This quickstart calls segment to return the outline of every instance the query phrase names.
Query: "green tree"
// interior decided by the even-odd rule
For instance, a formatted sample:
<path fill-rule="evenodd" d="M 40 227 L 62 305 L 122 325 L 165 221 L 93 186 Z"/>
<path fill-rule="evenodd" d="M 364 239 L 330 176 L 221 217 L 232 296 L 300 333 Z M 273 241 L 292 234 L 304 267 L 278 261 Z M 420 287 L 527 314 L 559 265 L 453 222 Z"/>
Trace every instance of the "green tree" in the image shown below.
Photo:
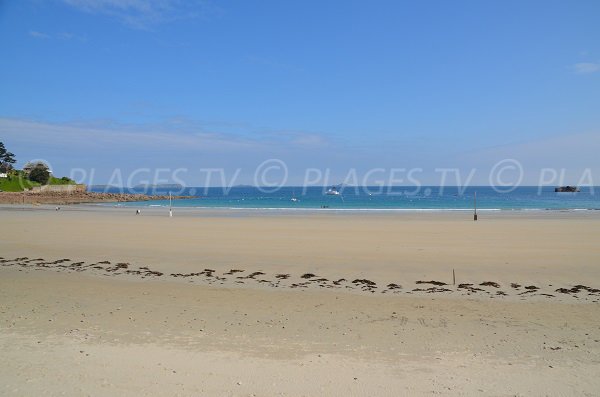
<path fill-rule="evenodd" d="M 16 161 L 15 156 L 13 153 L 7 151 L 7 150 L 2 142 L 0 142 L 0 172 L 6 173 L 7 172 L 13 169 L 13 165 Z"/>
<path fill-rule="evenodd" d="M 23 172 L 27 175 L 33 170 L 37 168 L 41 168 L 44 169 L 49 170 L 49 168 L 47 164 L 42 161 L 37 161 L 31 162 L 31 161 L 26 163 L 23 167 Z"/>
<path fill-rule="evenodd" d="M 50 174 L 48 166 L 42 162 L 38 162 L 33 165 L 34 166 L 30 169 L 28 177 L 30 181 L 37 182 L 41 184 L 47 184 L 50 178 Z"/>

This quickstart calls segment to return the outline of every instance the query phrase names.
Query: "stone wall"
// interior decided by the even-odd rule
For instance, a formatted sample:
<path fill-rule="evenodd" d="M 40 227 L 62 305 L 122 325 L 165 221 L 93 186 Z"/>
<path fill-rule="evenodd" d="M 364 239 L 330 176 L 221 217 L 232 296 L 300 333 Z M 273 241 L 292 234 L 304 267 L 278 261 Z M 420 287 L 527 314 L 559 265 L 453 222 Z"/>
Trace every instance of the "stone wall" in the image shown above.
<path fill-rule="evenodd" d="M 34 193 L 51 192 L 73 193 L 78 192 L 85 192 L 87 188 L 85 184 L 78 184 L 76 185 L 46 185 L 33 187 L 30 191 Z"/>

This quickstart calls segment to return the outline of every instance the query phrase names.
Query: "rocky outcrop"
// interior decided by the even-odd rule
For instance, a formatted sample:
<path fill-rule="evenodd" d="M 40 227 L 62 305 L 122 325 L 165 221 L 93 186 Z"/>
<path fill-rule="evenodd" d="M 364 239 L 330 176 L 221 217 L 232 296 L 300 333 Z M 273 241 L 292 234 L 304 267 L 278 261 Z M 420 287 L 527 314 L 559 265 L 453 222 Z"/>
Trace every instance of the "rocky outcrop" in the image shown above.
<path fill-rule="evenodd" d="M 60 205 L 86 203 L 113 202 L 128 202 L 158 200 L 168 200 L 170 196 L 160 195 L 128 194 L 112 193 L 76 192 L 65 192 L 48 191 L 44 192 L 0 192 L 0 204 L 56 204 Z M 173 196 L 172 199 L 182 199 L 193 198 L 193 196 Z"/>
<path fill-rule="evenodd" d="M 574 186 L 563 186 L 555 188 L 555 192 L 578 192 L 580 191 L 578 187 Z"/>

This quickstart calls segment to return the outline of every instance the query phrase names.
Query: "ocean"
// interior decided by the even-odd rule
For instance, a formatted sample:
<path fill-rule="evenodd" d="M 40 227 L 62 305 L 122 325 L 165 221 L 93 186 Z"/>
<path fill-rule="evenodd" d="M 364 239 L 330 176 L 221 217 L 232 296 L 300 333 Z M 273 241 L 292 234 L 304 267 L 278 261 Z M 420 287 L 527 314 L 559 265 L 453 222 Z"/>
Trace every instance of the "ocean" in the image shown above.
<path fill-rule="evenodd" d="M 334 196 L 326 194 L 327 188 L 319 187 L 283 187 L 271 190 L 248 186 L 226 188 L 214 187 L 209 188 L 197 187 L 189 187 L 170 190 L 173 195 L 197 196 L 191 199 L 173 200 L 173 207 L 211 208 L 274 209 L 377 210 L 406 210 L 410 211 L 453 210 L 472 210 L 474 206 L 474 197 L 476 192 L 478 210 L 600 210 L 600 187 L 582 187 L 579 193 L 555 193 L 553 187 L 522 186 L 506 192 L 487 186 L 458 187 L 440 186 L 424 186 L 419 188 L 402 186 L 386 187 L 355 187 L 347 186 L 339 189 L 342 194 Z M 150 189 L 136 188 L 92 188 L 91 191 L 138 193 L 157 195 L 169 194 L 169 190 L 159 187 Z M 150 200 L 152 201 L 120 203 L 124 206 L 169 206 L 168 200 Z"/>

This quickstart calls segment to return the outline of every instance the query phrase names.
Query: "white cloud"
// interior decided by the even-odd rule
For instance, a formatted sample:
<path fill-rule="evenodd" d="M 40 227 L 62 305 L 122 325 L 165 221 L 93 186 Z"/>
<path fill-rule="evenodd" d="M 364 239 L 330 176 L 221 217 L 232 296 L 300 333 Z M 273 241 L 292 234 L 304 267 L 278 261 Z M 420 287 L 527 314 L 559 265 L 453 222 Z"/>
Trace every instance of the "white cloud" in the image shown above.
<path fill-rule="evenodd" d="M 564 171 L 566 179 L 565 184 L 577 182 L 588 168 L 596 178 L 600 177 L 600 160 L 597 155 L 600 151 L 600 133 L 593 132 L 558 135 L 538 138 L 538 139 L 476 150 L 460 154 L 458 159 L 453 159 L 457 163 L 461 162 L 479 170 L 490 170 L 497 163 L 507 159 L 515 159 L 522 165 L 524 172 L 524 184 L 536 185 L 544 168 L 556 170 L 559 174 Z M 487 183 L 487 174 L 482 173 L 486 178 L 476 182 L 483 184 Z"/>
<path fill-rule="evenodd" d="M 575 73 L 580 74 L 588 74 L 598 72 L 600 71 L 600 62 L 584 62 L 580 63 L 577 63 L 573 65 L 573 69 Z"/>
<path fill-rule="evenodd" d="M 86 42 L 87 38 L 84 36 L 77 35 L 69 32 L 61 32 L 57 34 L 57 37 L 62 40 L 77 40 L 82 42 Z"/>
<path fill-rule="evenodd" d="M 303 71 L 303 69 L 292 64 L 277 61 L 271 58 L 252 55 L 247 57 L 246 60 L 250 64 L 264 67 L 275 70 L 294 73 Z"/>
<path fill-rule="evenodd" d="M 175 119 L 159 124 L 122 124 L 109 121 L 101 121 L 93 123 L 51 123 L 9 118 L 0 118 L 0 136 L 16 141 L 28 144 L 76 148 L 119 149 L 175 149 L 183 151 L 210 151 L 214 153 L 283 150 L 293 147 L 297 148 L 304 146 L 308 148 L 317 146 L 326 147 L 328 143 L 322 136 L 312 133 L 281 131 L 283 132 L 257 132 L 231 133 L 207 131 L 202 124 L 185 119 Z"/>
<path fill-rule="evenodd" d="M 36 39 L 58 39 L 68 41 L 73 40 L 77 40 L 81 42 L 87 42 L 87 37 L 78 35 L 68 32 L 61 32 L 57 34 L 50 34 L 33 30 L 28 32 L 28 35 Z"/>
<path fill-rule="evenodd" d="M 64 146 L 71 148 L 125 149 L 164 148 L 175 148 L 184 150 L 205 149 L 213 151 L 234 150 L 246 150 L 259 146 L 259 142 L 227 135 L 202 131 L 197 128 L 191 128 L 184 131 L 173 125 L 124 125 L 110 122 L 88 123 L 52 123 L 6 118 L 0 118 L 0 134 L 15 141 L 37 145 Z"/>
<path fill-rule="evenodd" d="M 319 156 L 329 158 L 329 143 L 316 134 L 300 132 L 256 131 L 255 127 L 238 124 L 216 123 L 201 123 L 182 118 L 170 120 L 159 124 L 123 124 L 110 121 L 57 123 L 22 119 L 0 117 L 0 137 L 22 163 L 33 158 L 43 158 L 61 175 L 70 175 L 72 169 L 96 170 L 94 183 L 105 183 L 114 169 L 122 169 L 124 173 L 130 173 L 141 167 L 163 168 L 189 168 L 189 182 L 200 177 L 199 168 L 225 168 L 229 179 L 238 167 L 243 168 L 243 183 L 252 183 L 254 168 L 266 159 L 276 158 L 285 159 L 291 168 L 309 162 L 314 167 Z M 196 179 L 193 183 L 202 184 L 203 180 Z"/>
<path fill-rule="evenodd" d="M 153 25 L 181 19 L 198 17 L 204 9 L 205 3 L 194 0 L 63 0 L 66 4 L 79 10 L 88 13 L 108 16 L 130 27 L 138 29 L 146 29 Z"/>
<path fill-rule="evenodd" d="M 42 32 L 31 30 L 33 31 L 29 31 L 29 36 L 30 36 L 37 39 L 46 39 L 50 38 L 50 35 L 47 34 Z"/>

